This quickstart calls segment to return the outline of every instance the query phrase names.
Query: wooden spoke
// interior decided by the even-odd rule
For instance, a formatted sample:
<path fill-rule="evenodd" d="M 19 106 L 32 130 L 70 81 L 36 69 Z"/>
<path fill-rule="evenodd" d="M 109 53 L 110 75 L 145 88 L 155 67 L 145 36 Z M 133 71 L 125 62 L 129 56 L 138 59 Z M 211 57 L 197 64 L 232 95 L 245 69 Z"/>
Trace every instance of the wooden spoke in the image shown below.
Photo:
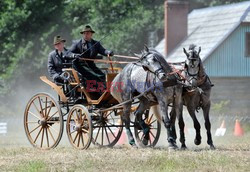
<path fill-rule="evenodd" d="M 40 116 L 43 117 L 41 113 L 41 110 L 40 112 L 38 108 L 34 102 L 34 100 L 32 103 L 35 107 Z"/>
<path fill-rule="evenodd" d="M 84 114 L 81 119 L 82 121 L 83 124 L 86 119 L 87 121 L 87 118 L 85 114 Z"/>
<path fill-rule="evenodd" d="M 38 124 L 38 121 L 28 121 L 25 123 L 29 124 L 30 123 L 34 123 Z"/>
<path fill-rule="evenodd" d="M 28 133 L 30 134 L 40 127 L 41 125 L 40 123 L 38 126 Z"/>
<path fill-rule="evenodd" d="M 154 114 L 151 114 L 150 118 L 147 118 L 147 122 L 145 123 L 150 123 Z"/>
<path fill-rule="evenodd" d="M 60 123 L 60 121 L 47 121 L 48 124 Z"/>
<path fill-rule="evenodd" d="M 75 111 L 76 113 L 77 121 L 80 122 L 80 121 L 77 110 Z"/>
<path fill-rule="evenodd" d="M 108 127 L 114 127 L 119 128 L 121 127 L 115 126 L 116 125 L 109 123 L 111 122 L 108 122 L 106 123 L 112 125 Z"/>
<path fill-rule="evenodd" d="M 107 126 L 107 127 L 113 136 L 115 139 L 116 137 L 112 130 Z"/>
<path fill-rule="evenodd" d="M 58 132 L 54 127 L 50 126 L 48 126 L 52 129 L 58 134 Z"/>
<path fill-rule="evenodd" d="M 145 136 L 144 132 L 141 137 L 141 139 L 142 141 Z"/>
<path fill-rule="evenodd" d="M 43 128 L 41 141 L 41 148 L 43 144 L 44 132 L 44 128 Z"/>
<path fill-rule="evenodd" d="M 73 113 L 72 116 L 75 123 L 77 123 L 77 120 L 75 115 Z"/>
<path fill-rule="evenodd" d="M 52 133 L 51 132 L 49 128 L 46 129 L 48 130 L 50 135 L 52 138 L 54 142 L 56 142 L 54 138 Z"/>
<path fill-rule="evenodd" d="M 104 117 L 106 118 L 112 114 L 112 110 L 110 113 L 109 111 L 105 113 Z"/>
<path fill-rule="evenodd" d="M 104 137 L 104 130 L 102 126 L 102 134 L 101 145 L 103 145 Z"/>
<path fill-rule="evenodd" d="M 82 109 L 80 109 L 79 114 L 80 123 L 83 124 L 83 120 L 82 117 L 84 117 L 84 112 L 83 114 Z"/>
<path fill-rule="evenodd" d="M 104 127 L 106 135 L 109 145 L 110 143 L 109 137 L 105 126 L 105 129 Z"/>
<path fill-rule="evenodd" d="M 84 133 L 89 133 L 89 131 L 83 128 L 82 127 L 82 131 L 86 132 Z"/>
<path fill-rule="evenodd" d="M 74 144 L 76 140 L 78 135 L 80 134 L 78 133 L 77 133 L 73 141 Z"/>
<path fill-rule="evenodd" d="M 79 133 L 78 141 L 77 146 L 78 148 L 79 146 L 82 133 Z"/>
<path fill-rule="evenodd" d="M 47 118 L 48 118 L 49 115 L 52 108 L 53 102 L 51 102 L 49 109 L 47 113 L 46 119 Z"/>
<path fill-rule="evenodd" d="M 45 99 L 45 112 L 44 116 L 46 119 L 47 115 L 47 96 Z"/>
<path fill-rule="evenodd" d="M 153 127 L 151 128 L 150 126 L 150 129 L 155 130 L 157 130 L 157 128 Z"/>
<path fill-rule="evenodd" d="M 70 134 L 74 134 L 72 133 L 76 132 L 76 130 L 72 130 L 74 131 L 70 132 Z"/>
<path fill-rule="evenodd" d="M 34 141 L 35 144 L 36 142 L 36 141 L 40 134 L 43 128 L 41 126 L 41 128 L 38 133 Z"/>
<path fill-rule="evenodd" d="M 29 113 L 33 116 L 40 120 L 42 118 L 40 118 L 36 115 L 30 111 L 27 112 Z"/>
<path fill-rule="evenodd" d="M 96 142 L 101 128 L 99 128 L 96 136 L 95 141 Z"/>
<path fill-rule="evenodd" d="M 51 115 L 53 116 L 50 116 L 48 120 L 46 121 L 50 121 L 52 117 L 58 113 L 60 111 L 55 111 L 57 112 L 53 112 L 55 113 Z"/>
<path fill-rule="evenodd" d="M 150 133 L 154 138 L 155 139 L 156 138 L 154 134 L 150 131 Z"/>
<path fill-rule="evenodd" d="M 157 121 L 157 119 L 156 119 L 149 124 L 147 125 L 151 125 L 151 124 Z"/>
<path fill-rule="evenodd" d="M 152 144 L 151 137 L 149 135 L 149 140 L 151 146 Z"/>
<path fill-rule="evenodd" d="M 47 128 L 45 128 L 45 132 L 47 141 L 47 145 L 49 148 L 49 140 Z"/>
<path fill-rule="evenodd" d="M 43 108 L 41 102 L 40 96 L 38 96 L 39 103 L 41 111 L 42 118 L 43 117 L 45 117 L 43 112 Z"/>
<path fill-rule="evenodd" d="M 86 135 L 82 133 L 82 135 L 86 141 L 87 140 L 89 139 L 85 136 Z"/>
<path fill-rule="evenodd" d="M 84 143 L 83 134 L 81 135 L 81 139 L 83 147 L 84 147 Z"/>

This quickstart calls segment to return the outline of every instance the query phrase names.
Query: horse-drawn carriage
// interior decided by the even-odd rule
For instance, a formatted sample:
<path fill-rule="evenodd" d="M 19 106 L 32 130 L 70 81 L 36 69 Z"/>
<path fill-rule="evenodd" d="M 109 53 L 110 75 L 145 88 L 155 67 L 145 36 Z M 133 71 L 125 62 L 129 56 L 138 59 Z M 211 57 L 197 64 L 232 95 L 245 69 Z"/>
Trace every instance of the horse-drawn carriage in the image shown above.
<path fill-rule="evenodd" d="M 159 138 L 162 124 L 158 121 L 163 121 L 164 125 L 167 130 L 168 142 L 170 148 L 177 148 L 176 141 L 175 119 L 178 117 L 180 130 L 180 137 L 181 147 L 185 149 L 184 121 L 182 115 L 183 105 L 186 105 L 189 112 L 194 122 L 194 126 L 196 130 L 195 145 L 201 144 L 200 126 L 195 114 L 195 110 L 202 108 L 205 120 L 205 125 L 207 132 L 207 142 L 212 150 L 214 147 L 211 134 L 211 126 L 209 118 L 210 100 L 210 94 L 212 85 L 210 80 L 206 73 L 199 55 L 201 49 L 195 51 L 195 46 L 191 45 L 188 52 L 184 49 L 187 59 L 183 64 L 185 67 L 178 71 L 173 65 L 169 65 L 162 55 L 154 49 L 150 50 L 147 47 L 144 52 L 136 62 L 128 64 L 122 71 L 118 68 L 113 68 L 112 64 L 116 61 L 95 60 L 101 62 L 110 62 L 111 68 L 105 69 L 107 86 L 100 96 L 98 92 L 105 87 L 97 87 L 97 90 L 82 84 L 77 72 L 72 67 L 64 69 L 64 74 L 69 82 L 59 85 L 50 81 L 44 75 L 40 79 L 51 86 L 58 93 L 58 102 L 47 93 L 38 93 L 30 99 L 25 110 L 24 119 L 25 132 L 31 144 L 37 148 L 47 149 L 56 147 L 62 138 L 64 123 L 66 121 L 66 130 L 71 145 L 79 149 L 87 149 L 91 142 L 96 145 L 103 146 L 114 146 L 119 140 L 123 132 L 123 127 L 125 127 L 128 140 L 131 145 L 135 145 L 135 141 L 131 132 L 130 127 L 134 127 L 134 135 L 138 144 L 142 146 L 155 146 Z M 160 105 L 159 112 L 150 113 L 150 108 L 156 104 Z M 142 81 L 144 84 L 133 84 L 133 79 L 136 81 Z M 168 114 L 168 106 L 172 103 L 172 110 Z M 130 117 L 133 112 L 135 117 L 132 123 Z M 126 80 L 130 82 L 117 85 Z M 119 93 L 119 87 L 123 88 Z M 94 60 L 86 58 L 83 60 Z M 181 71 L 186 75 L 182 76 Z"/>
<path fill-rule="evenodd" d="M 64 69 L 64 74 L 67 78 L 68 82 L 63 84 L 57 84 L 51 81 L 44 76 L 39 78 L 54 89 L 58 95 L 58 100 L 55 99 L 50 95 L 46 93 L 39 93 L 33 96 L 29 101 L 26 107 L 24 115 L 24 125 L 26 134 L 30 143 L 35 147 L 42 149 L 46 149 L 55 148 L 59 143 L 62 137 L 64 128 L 64 121 L 66 125 L 66 132 L 71 145 L 76 148 L 81 149 L 87 149 L 90 145 L 92 143 L 99 146 L 114 146 L 123 134 L 123 129 L 124 125 L 122 121 L 123 107 L 119 105 L 118 101 L 110 94 L 110 89 L 109 85 L 101 94 L 95 89 L 83 86 L 77 71 L 70 67 Z M 151 113 L 148 108 L 143 115 L 143 119 L 150 132 L 149 143 L 146 145 L 141 143 L 144 137 L 143 130 L 136 119 L 129 125 L 134 128 L 134 134 L 139 145 L 144 146 L 155 146 L 159 138 L 161 129 L 160 124 L 156 119 L 155 115 Z M 106 83 L 112 83 L 113 78 L 122 70 L 119 68 L 113 68 L 110 61 L 111 68 L 102 69 L 106 72 Z M 138 103 L 134 102 L 131 108 L 131 114 L 137 109 Z"/>

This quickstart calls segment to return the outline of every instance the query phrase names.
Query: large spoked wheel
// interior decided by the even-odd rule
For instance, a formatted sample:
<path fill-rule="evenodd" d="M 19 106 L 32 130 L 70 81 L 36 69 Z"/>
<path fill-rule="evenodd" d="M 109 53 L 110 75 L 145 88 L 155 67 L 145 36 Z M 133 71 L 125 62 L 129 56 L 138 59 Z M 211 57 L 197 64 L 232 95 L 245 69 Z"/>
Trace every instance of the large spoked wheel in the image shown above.
<path fill-rule="evenodd" d="M 91 117 L 89 113 L 87 108 L 82 105 L 74 105 L 70 111 L 68 115 L 66 126 L 67 134 L 70 142 L 72 146 L 78 149 L 87 149 L 90 145 L 92 138 L 92 122 Z"/>
<path fill-rule="evenodd" d="M 48 149 L 56 147 L 60 141 L 63 133 L 63 117 L 61 111 L 61 109 L 57 102 L 48 94 L 44 93 L 38 93 L 31 98 L 26 107 L 24 115 L 24 125 L 26 136 L 27 136 L 29 141 L 34 147 L 42 149 Z"/>
<path fill-rule="evenodd" d="M 149 109 L 148 111 L 147 109 L 141 117 L 142 118 L 138 117 L 135 118 L 135 122 L 134 133 L 138 144 L 142 147 L 154 147 L 157 143 L 159 139 L 161 130 L 161 124 L 157 119 L 155 113 L 150 113 Z"/>
<path fill-rule="evenodd" d="M 109 111 L 108 111 L 100 113 L 94 113 L 92 114 L 93 128 L 93 138 L 92 140 L 93 144 L 103 147 L 111 147 L 115 145 L 119 140 L 122 133 L 123 128 L 123 124 L 121 119 L 121 115 L 122 111 L 117 112 L 117 110 L 111 110 Z"/>

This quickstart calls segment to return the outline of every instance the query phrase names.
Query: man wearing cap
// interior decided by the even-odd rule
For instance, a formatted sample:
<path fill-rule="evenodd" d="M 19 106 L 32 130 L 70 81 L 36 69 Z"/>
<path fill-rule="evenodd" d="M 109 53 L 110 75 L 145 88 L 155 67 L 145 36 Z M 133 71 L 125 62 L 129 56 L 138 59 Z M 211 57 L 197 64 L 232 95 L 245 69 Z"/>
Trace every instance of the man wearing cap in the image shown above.
<path fill-rule="evenodd" d="M 81 33 L 83 37 L 79 40 L 74 43 L 69 50 L 71 52 L 77 56 L 83 58 L 87 58 L 96 59 L 98 54 L 100 54 L 104 56 L 109 56 L 107 55 L 113 56 L 113 52 L 109 50 L 107 50 L 97 41 L 93 39 L 92 38 L 92 37 L 95 32 L 89 25 L 86 25 L 82 31 L 79 33 Z M 76 70 L 80 73 L 85 81 L 90 80 L 94 80 L 98 82 L 105 82 L 105 76 L 103 72 L 97 67 L 93 61 L 82 61 L 76 60 L 78 61 L 74 61 L 74 66 Z"/>
<path fill-rule="evenodd" d="M 64 43 L 67 41 L 60 36 L 55 36 L 54 38 L 54 42 L 53 42 L 55 50 L 49 53 L 48 62 L 48 69 L 49 75 L 54 81 L 55 82 L 60 83 L 64 83 L 65 79 L 62 74 L 62 69 L 66 67 L 63 63 L 67 63 L 70 62 L 63 57 L 68 56 L 70 56 L 70 52 L 64 47 Z M 72 57 L 72 52 L 71 55 Z"/>

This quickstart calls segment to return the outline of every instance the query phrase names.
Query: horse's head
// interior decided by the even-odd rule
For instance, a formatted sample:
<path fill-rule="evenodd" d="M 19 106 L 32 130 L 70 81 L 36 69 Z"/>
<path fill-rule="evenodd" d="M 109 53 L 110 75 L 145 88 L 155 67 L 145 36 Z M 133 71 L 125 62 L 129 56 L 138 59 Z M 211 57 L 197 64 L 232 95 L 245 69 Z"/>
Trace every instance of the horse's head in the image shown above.
<path fill-rule="evenodd" d="M 199 55 L 201 51 L 201 47 L 200 46 L 198 51 L 194 48 L 197 47 L 193 44 L 192 43 L 189 47 L 188 53 L 184 47 L 183 50 L 185 54 L 186 54 L 187 58 L 185 62 L 185 67 L 187 82 L 188 82 L 187 84 L 192 87 L 197 87 L 198 75 L 200 70 L 200 66 L 201 60 Z"/>
<path fill-rule="evenodd" d="M 175 81 L 176 84 L 176 76 L 174 75 L 168 75 L 168 73 L 172 72 L 172 69 L 161 54 L 157 51 L 154 49 L 150 49 L 146 46 L 145 45 L 144 50 L 140 56 L 140 60 L 139 60 L 144 70 L 153 73 L 157 76 L 159 80 L 163 82 L 168 81 Z"/>

